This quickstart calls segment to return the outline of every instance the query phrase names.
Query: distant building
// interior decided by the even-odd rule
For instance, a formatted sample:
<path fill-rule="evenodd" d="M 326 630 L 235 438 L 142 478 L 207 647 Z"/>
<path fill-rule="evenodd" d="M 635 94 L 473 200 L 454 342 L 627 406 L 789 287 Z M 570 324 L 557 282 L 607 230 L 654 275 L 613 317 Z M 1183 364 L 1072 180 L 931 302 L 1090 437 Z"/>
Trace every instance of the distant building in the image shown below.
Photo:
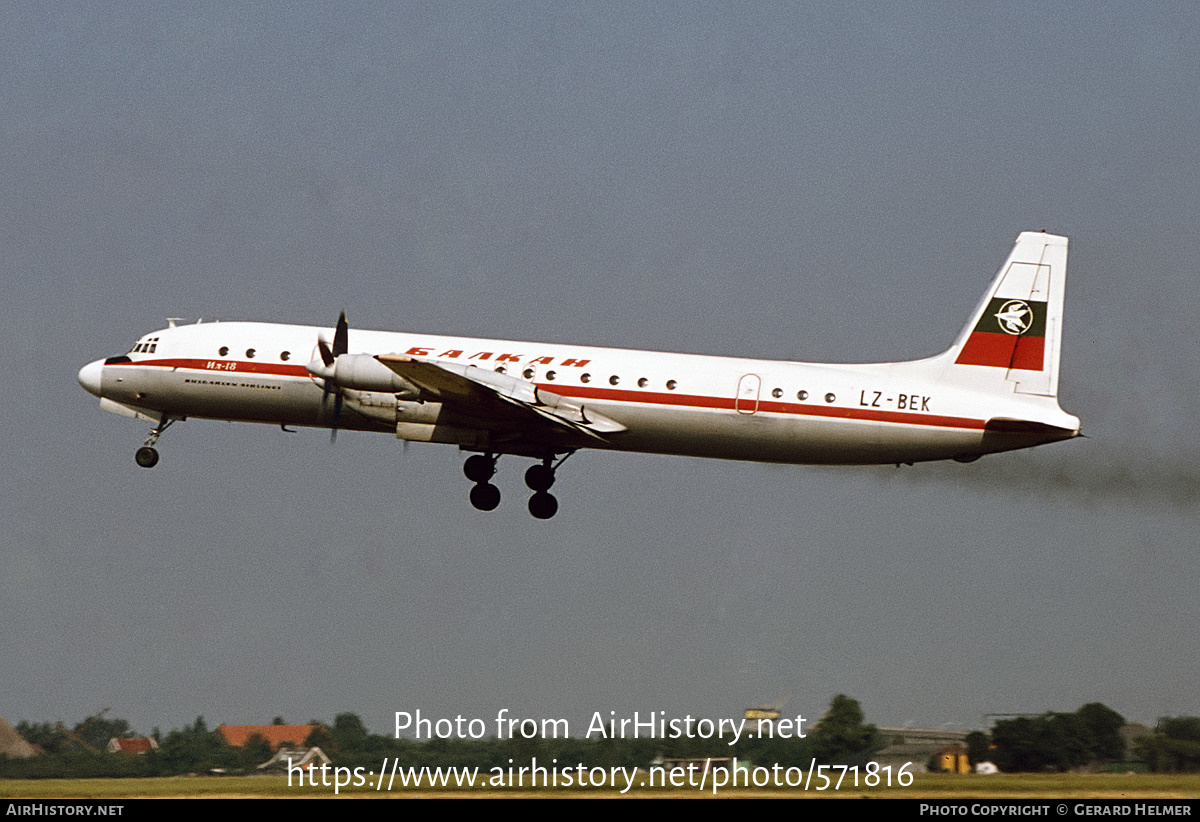
<path fill-rule="evenodd" d="M 218 725 L 217 730 L 228 745 L 236 747 L 245 747 L 254 736 L 260 736 L 269 744 L 272 750 L 277 750 L 284 746 L 291 748 L 302 748 L 311 733 L 319 727 L 317 724 L 302 725 Z"/>
<path fill-rule="evenodd" d="M 0 755 L 15 758 L 27 758 L 42 752 L 39 748 L 26 740 L 4 719 L 0 716 Z"/>
<path fill-rule="evenodd" d="M 124 738 L 112 737 L 107 746 L 107 751 L 111 753 L 144 754 L 158 748 L 157 741 L 151 737 L 128 737 Z"/>
<path fill-rule="evenodd" d="M 949 748 L 958 747 L 962 749 L 965 759 L 965 741 L 968 731 L 957 730 L 910 728 L 878 728 L 881 738 L 893 740 L 892 744 L 875 753 L 871 758 L 882 766 L 891 766 L 894 773 L 907 763 L 906 773 L 923 773 L 928 771 L 928 764 L 933 756 Z"/>
<path fill-rule="evenodd" d="M 745 710 L 743 720 L 747 723 L 746 727 L 757 736 L 773 733 L 774 723 L 779 720 L 782 704 L 753 707 Z"/>
<path fill-rule="evenodd" d="M 937 751 L 935 755 L 935 761 L 938 771 L 946 773 L 965 774 L 971 773 L 971 769 L 967 749 L 960 744 L 953 744 Z"/>

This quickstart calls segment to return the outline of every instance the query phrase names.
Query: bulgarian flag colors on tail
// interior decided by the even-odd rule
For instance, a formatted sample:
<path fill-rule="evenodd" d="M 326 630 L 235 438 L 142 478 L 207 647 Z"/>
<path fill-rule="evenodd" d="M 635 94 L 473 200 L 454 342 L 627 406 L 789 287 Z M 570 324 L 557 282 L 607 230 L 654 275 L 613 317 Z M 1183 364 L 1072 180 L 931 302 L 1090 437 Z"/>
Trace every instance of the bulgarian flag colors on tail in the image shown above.
<path fill-rule="evenodd" d="M 955 361 L 955 364 L 989 366 L 1030 371 L 1041 371 L 1044 367 L 1046 324 L 1046 302 L 1029 299 L 1008 299 L 993 296 L 963 345 Z"/>

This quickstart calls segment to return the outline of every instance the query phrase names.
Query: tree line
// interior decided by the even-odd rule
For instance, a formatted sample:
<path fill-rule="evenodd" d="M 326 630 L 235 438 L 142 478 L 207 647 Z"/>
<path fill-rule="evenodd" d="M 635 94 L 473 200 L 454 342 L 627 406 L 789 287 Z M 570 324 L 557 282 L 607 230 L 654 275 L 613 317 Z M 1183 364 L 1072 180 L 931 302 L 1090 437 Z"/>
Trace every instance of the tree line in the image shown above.
<path fill-rule="evenodd" d="M 740 761 L 806 769 L 812 764 L 865 765 L 883 748 L 902 739 L 882 734 L 876 726 L 866 723 L 859 701 L 839 693 L 816 726 L 805 726 L 805 738 L 757 738 L 745 733 L 735 744 L 723 738 L 512 738 L 412 740 L 370 733 L 356 713 L 341 713 L 330 723 L 309 721 L 315 728 L 304 744 L 321 748 L 339 766 L 377 769 L 385 757 L 401 766 L 476 766 L 484 768 L 529 762 L 592 767 L 647 767 L 656 760 L 736 756 Z M 1127 750 L 1121 730 L 1126 723 L 1119 713 L 1099 703 L 1090 703 L 1073 712 L 998 720 L 989 733 L 974 731 L 965 740 L 971 762 L 992 761 L 1003 772 L 1065 771 L 1127 762 L 1131 757 L 1153 771 L 1200 771 L 1200 717 L 1162 718 L 1153 732 Z M 158 749 L 137 756 L 104 752 L 110 738 L 135 736 L 126 720 L 91 717 L 69 729 L 59 723 L 19 723 L 15 730 L 45 753 L 27 759 L 0 757 L 0 778 L 148 777 L 211 772 L 252 773 L 275 753 L 269 743 L 258 735 L 243 746 L 232 746 L 200 716 L 191 724 L 164 734 L 153 730 Z"/>
<path fill-rule="evenodd" d="M 974 732 L 965 738 L 971 764 L 990 760 L 1003 772 L 1060 772 L 1137 764 L 1152 772 L 1200 771 L 1200 717 L 1162 717 L 1151 734 L 1140 737 L 1129 750 L 1123 732 L 1126 722 L 1119 713 L 1100 703 L 1087 703 L 1072 713 L 1047 713 L 1039 716 L 1019 717 L 997 721 L 990 733 Z"/>
<path fill-rule="evenodd" d="M 534 758 L 549 768 L 556 760 L 561 766 L 612 767 L 646 767 L 659 758 L 737 757 L 743 761 L 807 768 L 814 759 L 819 764 L 865 764 L 885 743 L 875 726 L 866 724 L 859 701 L 838 694 L 821 721 L 802 738 L 748 739 L 746 733 L 734 744 L 724 738 L 536 738 L 438 739 L 419 741 L 370 733 L 356 713 L 340 713 L 332 723 L 310 722 L 315 727 L 304 745 L 320 747 L 338 766 L 378 769 L 385 756 L 400 766 L 449 766 L 507 767 L 512 763 L 528 763 Z M 57 723 L 20 723 L 15 730 L 46 753 L 26 759 L 0 757 L 0 778 L 147 777 L 211 772 L 252 773 L 275 753 L 263 737 L 254 737 L 243 747 L 232 746 L 201 717 L 185 727 L 162 734 L 156 728 L 152 734 L 159 748 L 138 756 L 105 753 L 109 738 L 134 735 L 126 720 L 91 717 L 70 730 Z"/>

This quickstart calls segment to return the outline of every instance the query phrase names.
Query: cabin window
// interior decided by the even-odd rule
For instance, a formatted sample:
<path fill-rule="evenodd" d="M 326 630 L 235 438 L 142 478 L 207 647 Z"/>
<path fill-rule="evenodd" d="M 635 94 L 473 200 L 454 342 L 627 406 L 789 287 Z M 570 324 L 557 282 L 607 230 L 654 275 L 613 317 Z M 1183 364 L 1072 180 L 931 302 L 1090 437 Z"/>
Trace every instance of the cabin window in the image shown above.
<path fill-rule="evenodd" d="M 677 386 L 677 382 L 673 379 L 667 381 L 666 386 L 668 390 L 675 390 Z"/>
<path fill-rule="evenodd" d="M 253 359 L 257 350 L 253 348 L 251 348 L 246 350 L 245 355 L 248 359 Z"/>
<path fill-rule="evenodd" d="M 495 372 L 503 374 L 507 372 L 505 366 L 501 365 L 502 366 L 497 366 L 494 370 L 496 371 Z"/>
<path fill-rule="evenodd" d="M 806 390 L 801 390 L 797 392 L 797 399 L 801 401 L 806 401 L 809 395 Z"/>
<path fill-rule="evenodd" d="M 644 388 L 648 385 L 648 379 L 643 377 L 644 378 L 639 378 L 638 383 L 637 383 L 639 387 Z"/>
<path fill-rule="evenodd" d="M 614 386 L 618 385 L 620 380 L 619 376 L 614 375 L 609 378 L 609 383 Z"/>
<path fill-rule="evenodd" d="M 283 351 L 280 355 L 280 359 L 285 362 L 289 360 L 291 355 L 289 351 Z"/>
<path fill-rule="evenodd" d="M 836 399 L 836 395 L 832 392 L 826 394 L 824 398 L 827 403 L 833 403 Z"/>
<path fill-rule="evenodd" d="M 591 375 L 588 373 L 583 373 L 580 378 L 582 383 L 589 383 L 591 379 Z"/>
<path fill-rule="evenodd" d="M 534 371 L 531 367 L 524 370 L 523 375 L 525 379 L 532 379 L 534 375 Z"/>
<path fill-rule="evenodd" d="M 229 350 L 227 346 L 222 346 L 218 352 L 219 356 L 224 357 L 228 355 Z"/>
<path fill-rule="evenodd" d="M 783 394 L 782 389 L 776 388 L 771 391 L 773 397 L 777 399 L 781 398 Z"/>
<path fill-rule="evenodd" d="M 545 373 L 545 378 L 549 381 L 554 381 L 556 374 L 556 372 L 552 370 Z"/>

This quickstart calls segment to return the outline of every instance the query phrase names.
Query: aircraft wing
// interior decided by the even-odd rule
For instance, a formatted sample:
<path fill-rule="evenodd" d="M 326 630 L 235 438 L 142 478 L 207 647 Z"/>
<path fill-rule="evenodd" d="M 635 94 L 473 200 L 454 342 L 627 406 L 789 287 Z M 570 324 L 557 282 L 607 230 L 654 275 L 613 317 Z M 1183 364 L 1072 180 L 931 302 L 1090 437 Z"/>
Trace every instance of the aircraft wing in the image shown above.
<path fill-rule="evenodd" d="M 582 402 L 547 391 L 523 380 L 487 369 L 453 363 L 438 362 L 399 354 L 388 354 L 375 356 L 378 361 L 434 399 L 476 417 L 481 409 L 496 407 L 502 413 L 508 411 L 522 423 L 534 422 L 551 425 L 558 431 L 579 434 L 605 442 L 607 435 L 627 430 L 625 426 L 592 410 L 586 409 Z"/>

